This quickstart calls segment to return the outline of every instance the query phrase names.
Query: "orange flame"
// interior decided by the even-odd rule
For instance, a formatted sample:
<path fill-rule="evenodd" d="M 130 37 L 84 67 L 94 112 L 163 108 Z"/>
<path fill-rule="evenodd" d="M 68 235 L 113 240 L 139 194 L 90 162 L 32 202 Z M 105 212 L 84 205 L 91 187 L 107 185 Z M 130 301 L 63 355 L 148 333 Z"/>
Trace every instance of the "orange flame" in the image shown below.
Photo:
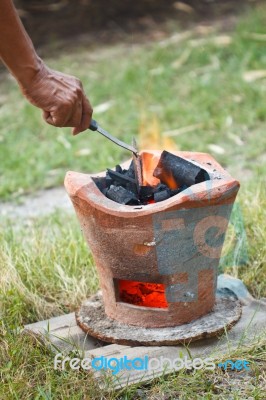
<path fill-rule="evenodd" d="M 153 173 L 158 163 L 159 159 L 159 157 L 151 153 L 145 152 L 143 152 L 141 156 L 142 168 L 142 173 L 143 185 L 146 186 L 156 186 L 160 181 L 159 179 L 153 176 Z"/>
<path fill-rule="evenodd" d="M 176 182 L 175 179 L 174 179 L 172 174 L 168 174 L 164 173 L 162 177 L 163 180 L 168 187 L 173 190 L 178 189 L 179 187 Z"/>
<path fill-rule="evenodd" d="M 139 137 L 140 149 L 159 150 L 167 150 L 169 151 L 178 149 L 173 140 L 170 137 L 164 136 L 160 133 L 158 118 L 153 117 L 151 121 L 144 117 L 143 116 L 140 126 Z M 156 186 L 160 181 L 159 179 L 154 177 L 153 173 L 159 161 L 159 156 L 144 151 L 142 154 L 142 162 L 143 186 Z M 178 187 L 174 179 L 171 174 L 171 176 L 164 177 L 166 183 L 170 189 L 177 189 Z"/>
<path fill-rule="evenodd" d="M 167 150 L 169 151 L 174 150 L 178 150 L 178 149 L 174 141 L 169 137 L 163 135 L 160 130 L 158 118 L 154 116 L 152 119 L 148 119 L 145 115 L 141 120 L 139 132 L 139 146 L 141 150 L 149 149 L 152 150 Z"/>
<path fill-rule="evenodd" d="M 179 188 L 180 187 L 177 183 L 175 179 L 170 171 L 166 172 L 165 170 L 161 169 L 160 174 L 160 180 L 165 184 L 171 189 L 174 190 Z"/>

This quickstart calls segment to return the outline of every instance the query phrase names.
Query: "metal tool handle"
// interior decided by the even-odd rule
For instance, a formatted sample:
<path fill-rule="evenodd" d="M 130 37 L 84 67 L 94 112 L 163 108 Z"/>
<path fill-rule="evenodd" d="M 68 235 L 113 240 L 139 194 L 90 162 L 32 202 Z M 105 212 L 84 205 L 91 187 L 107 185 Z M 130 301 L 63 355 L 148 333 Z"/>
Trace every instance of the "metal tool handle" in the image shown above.
<path fill-rule="evenodd" d="M 98 129 L 98 124 L 96 120 L 92 119 L 91 120 L 89 128 L 91 131 L 97 131 Z"/>
<path fill-rule="evenodd" d="M 97 131 L 108 139 L 110 140 L 119 146 L 126 149 L 130 151 L 137 156 L 138 156 L 138 152 L 137 148 L 133 147 L 134 146 L 129 145 L 124 142 L 113 136 L 108 132 L 98 125 L 97 121 L 92 119 L 90 124 L 89 129 L 93 131 Z"/>

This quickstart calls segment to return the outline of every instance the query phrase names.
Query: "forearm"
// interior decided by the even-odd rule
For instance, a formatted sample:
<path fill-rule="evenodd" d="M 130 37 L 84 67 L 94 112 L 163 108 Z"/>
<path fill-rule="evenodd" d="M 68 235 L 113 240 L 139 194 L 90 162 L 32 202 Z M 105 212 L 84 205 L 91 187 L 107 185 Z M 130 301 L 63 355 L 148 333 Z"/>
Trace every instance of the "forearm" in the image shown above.
<path fill-rule="evenodd" d="M 11 0 L 0 0 L 0 57 L 4 63 L 16 79 L 23 87 L 27 87 L 30 83 L 32 78 L 39 72 L 42 66 L 42 62 L 35 52 L 33 45 L 22 24 L 18 16 Z"/>
<path fill-rule="evenodd" d="M 77 78 L 54 71 L 47 67 L 38 56 L 35 51 L 34 47 L 21 22 L 14 7 L 12 0 L 0 0 L 0 58 L 4 63 L 19 83 L 22 93 L 33 105 L 42 109 L 45 121 L 50 124 L 59 127 L 73 127 L 73 134 L 77 134 L 88 128 L 92 114 L 92 108 L 84 92 L 81 82 Z"/>

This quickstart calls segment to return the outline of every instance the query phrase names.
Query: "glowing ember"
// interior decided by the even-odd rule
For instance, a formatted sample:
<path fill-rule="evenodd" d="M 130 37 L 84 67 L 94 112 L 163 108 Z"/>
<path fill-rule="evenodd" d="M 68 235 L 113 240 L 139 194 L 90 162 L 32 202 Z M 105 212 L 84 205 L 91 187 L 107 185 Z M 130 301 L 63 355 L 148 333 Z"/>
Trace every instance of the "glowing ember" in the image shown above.
<path fill-rule="evenodd" d="M 155 308 L 167 308 L 168 306 L 165 296 L 165 289 L 163 284 L 155 283 L 147 283 L 135 281 L 119 280 L 119 296 L 121 301 L 134 305 Z"/>

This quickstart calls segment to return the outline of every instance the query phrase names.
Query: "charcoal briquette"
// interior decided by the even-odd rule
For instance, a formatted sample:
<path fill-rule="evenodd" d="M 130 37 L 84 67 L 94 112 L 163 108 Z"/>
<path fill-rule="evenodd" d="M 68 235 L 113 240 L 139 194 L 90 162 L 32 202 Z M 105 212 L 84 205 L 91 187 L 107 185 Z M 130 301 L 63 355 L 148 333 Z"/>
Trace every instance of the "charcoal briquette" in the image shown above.
<path fill-rule="evenodd" d="M 163 201 L 168 199 L 169 197 L 170 199 L 170 191 L 168 188 L 167 190 L 161 191 L 154 193 L 154 199 L 155 203 Z"/>
<path fill-rule="evenodd" d="M 117 186 L 111 185 L 109 189 L 106 194 L 107 197 L 112 200 L 118 203 L 128 205 L 135 205 L 139 204 L 139 201 L 134 193 L 129 191 L 123 187 L 121 186 Z"/>
<path fill-rule="evenodd" d="M 117 172 L 122 174 L 123 172 L 122 167 L 120 165 L 116 165 L 115 170 Z"/>
<path fill-rule="evenodd" d="M 160 179 L 162 183 L 167 184 L 169 177 L 173 179 L 178 187 L 183 185 L 190 186 L 210 179 L 209 175 L 206 170 L 198 166 L 183 158 L 177 156 L 173 154 L 163 150 L 159 162 L 153 174 L 156 178 Z"/>

